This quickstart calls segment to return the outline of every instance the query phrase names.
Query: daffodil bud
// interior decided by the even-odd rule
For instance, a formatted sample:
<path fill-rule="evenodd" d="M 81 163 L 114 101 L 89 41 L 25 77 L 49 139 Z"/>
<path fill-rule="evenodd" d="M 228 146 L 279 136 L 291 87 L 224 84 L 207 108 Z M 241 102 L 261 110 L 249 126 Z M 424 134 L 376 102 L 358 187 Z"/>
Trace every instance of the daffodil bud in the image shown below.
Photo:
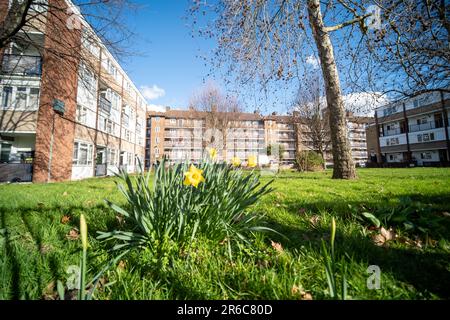
<path fill-rule="evenodd" d="M 80 230 L 82 245 L 84 250 L 87 250 L 88 245 L 87 232 L 87 226 L 85 218 L 83 214 L 81 214 L 80 219 Z"/>

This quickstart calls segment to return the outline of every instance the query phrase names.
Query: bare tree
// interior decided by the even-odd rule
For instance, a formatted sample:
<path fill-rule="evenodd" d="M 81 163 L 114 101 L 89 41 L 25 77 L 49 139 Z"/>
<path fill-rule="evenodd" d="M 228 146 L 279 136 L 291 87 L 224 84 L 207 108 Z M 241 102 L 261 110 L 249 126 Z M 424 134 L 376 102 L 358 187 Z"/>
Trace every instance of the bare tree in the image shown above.
<path fill-rule="evenodd" d="M 320 75 L 316 73 L 304 81 L 298 91 L 298 93 L 292 108 L 292 114 L 295 122 L 299 124 L 300 136 L 303 141 L 311 142 L 307 147 L 319 153 L 324 160 L 324 168 L 326 168 L 326 163 L 327 153 L 331 144 L 329 118 L 326 112 L 326 103 L 323 91 L 323 87 Z"/>
<path fill-rule="evenodd" d="M 223 0 L 212 6 L 215 16 L 214 25 L 200 30 L 202 35 L 218 39 L 218 49 L 214 58 L 218 62 L 227 62 L 230 67 L 230 72 L 239 74 L 241 83 L 247 83 L 255 78 L 264 85 L 273 80 L 286 80 L 298 77 L 300 64 L 305 64 L 308 56 L 317 52 L 319 58 L 324 80 L 330 126 L 330 134 L 333 147 L 333 159 L 334 163 L 333 178 L 352 179 L 356 177 L 355 167 L 352 158 L 347 133 L 345 114 L 338 72 L 329 32 L 364 21 L 370 14 L 360 16 L 331 27 L 326 27 L 323 19 L 321 7 L 319 0 L 295 1 L 227 1 Z M 196 5 L 192 8 L 193 12 L 206 10 L 204 4 L 200 1 L 196 1 Z"/>
<path fill-rule="evenodd" d="M 347 74 L 352 85 L 365 91 L 370 90 L 381 92 L 399 98 L 429 91 L 440 90 L 450 92 L 450 12 L 448 2 L 443 0 L 429 0 L 425 1 L 409 0 L 400 1 L 380 0 L 363 0 L 359 1 L 347 0 L 339 0 L 345 11 L 341 13 L 351 19 L 370 9 L 374 15 L 368 25 L 352 30 L 353 34 L 348 30 L 341 38 L 352 38 L 346 44 L 346 53 L 351 59 Z"/>
<path fill-rule="evenodd" d="M 233 127 L 233 122 L 239 120 L 240 114 L 242 110 L 241 106 L 237 98 L 233 96 L 228 96 L 221 92 L 220 88 L 215 84 L 209 80 L 206 85 L 197 92 L 193 94 L 190 100 L 190 109 L 205 115 L 206 124 L 207 128 L 221 133 L 221 143 L 215 140 L 217 137 L 214 133 L 211 137 L 211 141 L 206 141 L 224 149 L 219 151 L 227 150 L 227 136 L 229 129 Z"/>

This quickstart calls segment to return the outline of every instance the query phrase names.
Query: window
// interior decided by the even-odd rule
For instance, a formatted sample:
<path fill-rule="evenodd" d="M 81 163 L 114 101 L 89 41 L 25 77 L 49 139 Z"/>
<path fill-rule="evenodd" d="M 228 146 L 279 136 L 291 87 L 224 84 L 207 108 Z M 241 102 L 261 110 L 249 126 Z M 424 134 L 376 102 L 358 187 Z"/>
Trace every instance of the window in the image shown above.
<path fill-rule="evenodd" d="M 94 36 L 87 28 L 83 28 L 82 35 L 83 40 L 82 41 L 83 46 L 91 53 L 95 56 L 98 57 L 99 57 L 100 51 L 99 46 L 96 45 L 96 40 Z"/>
<path fill-rule="evenodd" d="M 84 88 L 88 91 L 92 93 L 96 93 L 96 79 L 94 73 L 89 70 L 84 64 L 81 64 L 79 74 L 81 82 Z"/>
<path fill-rule="evenodd" d="M 132 165 L 133 163 L 133 155 L 132 153 L 128 153 L 127 160 L 128 160 L 127 163 L 128 165 Z"/>
<path fill-rule="evenodd" d="M 141 124 L 139 120 L 137 120 L 136 129 L 136 134 L 139 136 L 143 135 L 142 134 L 142 128 Z"/>
<path fill-rule="evenodd" d="M 418 142 L 426 142 L 435 140 L 435 137 L 434 133 L 427 133 L 423 134 L 418 134 L 417 136 Z"/>
<path fill-rule="evenodd" d="M 2 143 L 1 146 L 0 159 L 0 163 L 8 163 L 10 158 L 11 148 L 11 144 Z"/>
<path fill-rule="evenodd" d="M 119 94 L 114 91 L 111 90 L 110 92 L 111 100 L 111 105 L 114 110 L 119 110 L 121 102 L 121 98 L 120 98 Z"/>
<path fill-rule="evenodd" d="M 159 144 L 160 140 L 159 137 L 156 137 L 155 139 L 155 143 L 158 144 Z"/>
<path fill-rule="evenodd" d="M 421 154 L 421 159 L 428 160 L 432 159 L 432 156 L 431 152 L 424 152 L 422 153 Z"/>
<path fill-rule="evenodd" d="M 157 148 L 155 148 L 154 151 L 156 157 L 160 156 L 159 155 L 159 149 Z"/>
<path fill-rule="evenodd" d="M 114 76 L 115 78 L 117 74 L 117 69 L 114 65 L 112 61 L 109 58 L 107 61 L 107 69 L 108 73 Z"/>
<path fill-rule="evenodd" d="M 160 121 L 160 117 L 155 117 L 155 121 L 158 122 Z"/>
<path fill-rule="evenodd" d="M 395 138 L 387 139 L 386 142 L 387 146 L 392 145 L 398 145 L 399 143 L 399 138 L 397 137 Z"/>
<path fill-rule="evenodd" d="M 125 81 L 125 89 L 129 94 L 131 91 L 131 87 L 130 83 L 126 80 Z"/>
<path fill-rule="evenodd" d="M 16 92 L 16 108 L 19 109 L 25 109 L 27 104 L 27 88 L 25 87 L 17 87 Z"/>
<path fill-rule="evenodd" d="M 108 147 L 107 152 L 107 161 L 108 165 L 113 165 L 113 166 L 117 164 L 117 153 L 115 149 L 109 149 Z"/>
<path fill-rule="evenodd" d="M 39 101 L 39 88 L 30 88 L 29 102 L 28 107 L 29 105 L 29 109 L 38 109 Z"/>
<path fill-rule="evenodd" d="M 160 132 L 160 127 L 155 127 L 155 132 Z"/>
<path fill-rule="evenodd" d="M 423 117 L 425 118 L 417 119 L 417 125 L 425 124 L 429 122 L 428 121 L 427 117 Z"/>
<path fill-rule="evenodd" d="M 122 120 L 122 124 L 126 127 L 129 127 L 129 115 L 125 113 L 124 112 Z"/>
<path fill-rule="evenodd" d="M 114 133 L 113 132 L 113 124 L 111 120 L 107 119 L 105 119 L 105 131 L 110 134 Z"/>
<path fill-rule="evenodd" d="M 2 99 L 2 107 L 6 109 L 6 108 L 10 108 L 12 104 L 12 101 L 13 87 L 5 86 L 4 88 L 3 86 Z"/>
<path fill-rule="evenodd" d="M 39 88 L 21 87 L 9 86 L 5 86 L 0 90 L 1 100 L 1 108 L 6 109 L 28 110 L 30 111 L 38 109 L 39 99 Z"/>
<path fill-rule="evenodd" d="M 87 108 L 79 105 L 77 105 L 77 112 L 76 117 L 78 122 L 81 123 L 86 124 L 87 120 Z"/>
<path fill-rule="evenodd" d="M 94 145 L 80 142 L 74 142 L 73 159 L 73 165 L 77 165 L 82 166 L 90 165 L 89 166 L 93 164 L 93 146 Z"/>
<path fill-rule="evenodd" d="M 172 118 L 174 119 L 170 119 L 170 123 L 172 124 L 176 124 L 176 119 Z"/>

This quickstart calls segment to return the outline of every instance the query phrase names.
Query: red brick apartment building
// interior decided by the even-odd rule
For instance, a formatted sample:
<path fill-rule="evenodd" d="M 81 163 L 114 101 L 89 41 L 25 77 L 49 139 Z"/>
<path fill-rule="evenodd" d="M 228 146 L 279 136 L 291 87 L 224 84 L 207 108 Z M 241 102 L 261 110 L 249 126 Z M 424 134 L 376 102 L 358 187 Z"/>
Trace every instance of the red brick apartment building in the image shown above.
<path fill-rule="evenodd" d="M 375 112 L 375 123 L 367 128 L 367 142 L 370 162 L 388 166 L 450 166 L 450 143 L 449 136 L 450 128 L 449 124 L 450 110 L 450 94 L 443 91 L 437 91 L 422 94 L 378 108 Z"/>
<path fill-rule="evenodd" d="M 13 41 L 0 54 L 0 182 L 17 181 L 49 182 L 79 179 L 112 174 L 121 166 L 132 172 L 137 169 L 137 159 L 144 160 L 146 103 L 144 98 L 108 50 L 69 0 L 47 0 L 48 5 L 32 5 L 31 13 L 34 17 L 29 25 L 21 30 Z M 5 19 L 10 5 L 9 1 L 0 1 L 0 21 Z M 73 16 L 79 16 L 79 25 L 74 25 Z M 61 8 L 50 12 L 48 8 Z"/>
<path fill-rule="evenodd" d="M 274 160 L 272 156 L 267 156 L 267 146 L 272 145 L 282 146 L 280 165 L 291 166 L 295 163 L 296 154 L 297 150 L 314 150 L 312 142 L 309 135 L 302 134 L 308 129 L 297 116 L 281 115 L 272 114 L 268 116 L 264 116 L 257 113 L 233 113 L 227 114 L 227 125 L 218 128 L 211 125 L 211 114 L 190 110 L 173 110 L 169 108 L 164 112 L 149 112 L 147 116 L 146 149 L 146 168 L 166 156 L 171 163 L 186 160 L 196 162 L 200 161 L 207 151 L 208 147 L 213 146 L 219 150 L 218 159 L 229 161 L 235 156 L 244 161 L 250 156 L 257 156 L 260 165 Z M 362 166 L 367 162 L 367 152 L 365 127 L 374 119 L 365 117 L 361 117 L 348 113 L 347 120 L 348 134 L 354 160 L 357 165 Z M 222 131 L 228 130 L 229 135 L 217 134 L 215 141 L 221 140 L 219 144 L 209 142 L 216 129 Z M 326 161 L 328 165 L 332 165 L 332 158 L 330 150 L 326 154 Z"/>

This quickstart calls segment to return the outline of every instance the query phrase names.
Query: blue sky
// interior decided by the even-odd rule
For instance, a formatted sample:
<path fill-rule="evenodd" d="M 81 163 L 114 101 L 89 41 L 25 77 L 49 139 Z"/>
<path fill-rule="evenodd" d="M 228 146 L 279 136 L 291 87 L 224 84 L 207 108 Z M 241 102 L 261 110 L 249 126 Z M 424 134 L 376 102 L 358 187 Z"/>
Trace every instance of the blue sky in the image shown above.
<path fill-rule="evenodd" d="M 187 17 L 189 6 L 193 0 L 133 0 L 141 6 L 138 11 L 128 12 L 125 21 L 129 29 L 137 34 L 131 39 L 132 45 L 128 51 L 140 53 L 127 57 L 121 57 L 123 67 L 135 84 L 147 98 L 149 104 L 168 106 L 172 108 L 186 108 L 193 93 L 203 86 L 209 71 L 209 66 L 205 66 L 204 60 L 197 55 L 209 55 L 216 45 L 214 41 L 192 36 Z M 286 113 L 293 99 L 292 90 L 297 89 L 278 83 L 274 85 L 280 90 L 277 96 L 271 94 L 267 97 L 255 91 L 250 93 L 243 102 L 243 107 L 250 112 L 258 108 L 264 113 L 275 111 Z M 351 100 L 361 100 L 361 105 L 366 105 L 366 98 L 357 94 L 349 96 Z M 215 83 L 224 89 L 220 79 L 215 79 Z M 346 91 L 343 85 L 344 94 L 350 94 Z M 257 100 L 256 96 L 264 100 Z"/>
<path fill-rule="evenodd" d="M 201 52 L 207 54 L 215 43 L 197 37 L 193 39 L 185 18 L 189 0 L 177 0 L 173 1 L 155 0 L 148 1 L 140 0 L 142 7 L 136 14 L 130 14 L 127 18 L 128 27 L 138 34 L 133 39 L 133 47 L 131 51 L 142 53 L 125 59 L 124 68 L 138 88 L 145 87 L 153 88 L 150 90 L 140 90 L 148 93 L 149 98 L 154 93 L 162 96 L 147 101 L 152 104 L 163 105 L 175 107 L 186 107 L 193 92 L 202 86 L 203 80 L 208 73 L 208 69 L 201 58 L 195 57 Z M 159 89 L 164 90 L 164 95 Z"/>

